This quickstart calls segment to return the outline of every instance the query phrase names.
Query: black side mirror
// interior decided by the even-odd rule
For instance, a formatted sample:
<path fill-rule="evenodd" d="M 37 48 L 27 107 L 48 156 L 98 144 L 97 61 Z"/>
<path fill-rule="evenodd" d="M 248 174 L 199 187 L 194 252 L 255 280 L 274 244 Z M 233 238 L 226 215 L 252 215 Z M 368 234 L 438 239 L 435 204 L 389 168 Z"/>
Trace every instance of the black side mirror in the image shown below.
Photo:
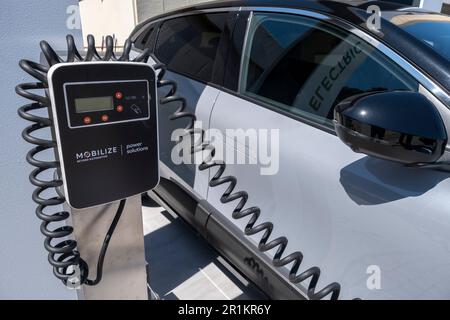
<path fill-rule="evenodd" d="M 354 96 L 341 102 L 336 107 L 334 113 L 334 119 L 336 133 L 341 140 L 356 152 L 409 165 L 429 164 L 434 163 L 443 155 L 447 142 L 447 133 L 442 119 L 437 109 L 426 97 L 419 93 L 395 91 L 396 92 L 381 92 Z"/>

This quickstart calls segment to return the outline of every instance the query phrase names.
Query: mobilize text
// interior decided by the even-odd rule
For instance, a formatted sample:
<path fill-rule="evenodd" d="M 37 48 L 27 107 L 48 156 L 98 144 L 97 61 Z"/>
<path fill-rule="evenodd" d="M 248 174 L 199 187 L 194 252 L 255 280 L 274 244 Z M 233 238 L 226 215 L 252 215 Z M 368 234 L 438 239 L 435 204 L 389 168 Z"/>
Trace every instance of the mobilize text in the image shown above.
<path fill-rule="evenodd" d="M 78 161 L 82 160 L 86 160 L 98 158 L 105 157 L 112 154 L 116 154 L 118 151 L 116 146 L 112 147 L 110 147 L 94 150 L 86 151 L 78 153 L 76 153 L 76 160 Z"/>

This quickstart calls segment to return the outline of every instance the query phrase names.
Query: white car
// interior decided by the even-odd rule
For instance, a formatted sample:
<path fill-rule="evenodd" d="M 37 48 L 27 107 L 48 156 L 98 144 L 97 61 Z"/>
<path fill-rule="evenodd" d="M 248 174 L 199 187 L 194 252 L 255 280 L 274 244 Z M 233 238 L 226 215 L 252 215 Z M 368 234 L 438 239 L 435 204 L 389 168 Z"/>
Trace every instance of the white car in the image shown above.
<path fill-rule="evenodd" d="M 217 2 L 191 6 L 153 18 L 138 26 L 131 35 L 135 51 L 150 50 L 156 58 L 147 62 L 154 65 L 159 60 L 168 67 L 163 78 L 177 81 L 177 95 L 186 98 L 187 111 L 193 112 L 204 130 L 213 129 L 223 134 L 226 154 L 237 154 L 247 160 L 246 164 L 228 163 L 222 177 L 234 177 L 236 182 L 233 192 L 246 191 L 233 199 L 223 197 L 233 180 L 220 184 L 217 180 L 218 165 L 201 171 L 197 163 L 174 163 L 173 152 L 177 142 L 172 139 L 173 130 L 186 127 L 187 119 L 169 120 L 180 102 L 159 107 L 161 163 L 161 185 L 151 194 L 187 221 L 225 257 L 270 297 L 280 299 L 308 298 L 313 299 L 450 299 L 450 185 L 448 137 L 450 130 L 450 17 L 413 8 L 373 1 L 370 8 L 361 1 L 273 1 L 250 0 Z M 237 141 L 233 132 L 269 133 L 269 162 L 260 161 L 260 145 L 253 143 L 251 138 Z M 252 214 L 240 218 L 245 208 L 253 208 Z M 266 247 L 274 238 L 279 240 L 271 249 Z M 160 88 L 160 97 L 167 93 L 167 88 Z M 381 12 L 381 19 L 377 21 L 377 7 Z M 236 208 L 245 199 L 245 206 Z"/>

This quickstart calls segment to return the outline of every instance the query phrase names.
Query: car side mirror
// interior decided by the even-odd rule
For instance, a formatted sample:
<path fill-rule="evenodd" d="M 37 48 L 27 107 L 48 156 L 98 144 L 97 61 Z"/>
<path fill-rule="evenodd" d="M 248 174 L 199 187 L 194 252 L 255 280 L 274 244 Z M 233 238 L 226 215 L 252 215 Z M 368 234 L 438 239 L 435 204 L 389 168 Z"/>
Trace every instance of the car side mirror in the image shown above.
<path fill-rule="evenodd" d="M 354 96 L 343 101 L 335 107 L 334 116 L 335 129 L 338 136 L 343 142 L 356 152 L 409 165 L 433 164 L 443 155 L 448 140 L 444 123 L 436 107 L 424 95 L 414 92 L 407 92 L 395 91 L 393 92 L 381 92 Z"/>

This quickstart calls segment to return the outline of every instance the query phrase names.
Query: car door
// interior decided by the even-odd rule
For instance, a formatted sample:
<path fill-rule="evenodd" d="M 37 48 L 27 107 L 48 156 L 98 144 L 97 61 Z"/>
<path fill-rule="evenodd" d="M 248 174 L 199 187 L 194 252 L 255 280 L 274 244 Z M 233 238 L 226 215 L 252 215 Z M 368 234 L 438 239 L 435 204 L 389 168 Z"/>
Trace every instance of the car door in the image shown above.
<path fill-rule="evenodd" d="M 219 92 L 216 88 L 208 85 L 217 69 L 221 70 L 217 57 L 223 49 L 224 41 L 223 33 L 226 28 L 229 15 L 226 11 L 206 14 L 188 14 L 182 17 L 170 18 L 162 22 L 157 33 L 154 55 L 168 67 L 163 80 L 175 80 L 177 87 L 176 95 L 182 97 L 186 100 L 184 111 L 195 114 L 198 121 L 202 123 L 204 128 L 208 128 L 211 111 Z M 175 181 L 190 192 L 200 199 L 206 199 L 208 177 L 207 173 L 199 171 L 193 159 L 187 159 L 180 153 L 182 149 L 177 149 L 179 132 L 189 124 L 190 118 L 184 118 L 174 119 L 170 117 L 181 107 L 180 101 L 158 106 L 159 117 L 161 177 Z M 169 92 L 171 86 L 159 88 L 158 92 L 160 99 Z M 150 57 L 149 63 L 154 65 L 155 61 Z"/>
<path fill-rule="evenodd" d="M 262 210 L 257 223 L 269 221 L 274 225 L 270 240 L 282 236 L 289 240 L 284 256 L 298 250 L 304 255 L 298 274 L 316 265 L 321 271 L 316 291 L 335 281 L 341 284 L 340 298 L 386 299 L 393 298 L 450 298 L 450 243 L 448 235 L 450 230 L 450 174 L 442 171 L 413 168 L 355 153 L 338 139 L 334 132 L 332 120 L 334 105 L 347 97 L 364 92 L 401 90 L 422 92 L 436 104 L 449 130 L 450 111 L 420 85 L 418 81 L 370 44 L 348 31 L 312 17 L 266 12 L 255 12 L 249 22 L 238 92 L 221 92 L 214 107 L 210 127 L 219 129 L 225 138 L 225 154 L 243 155 L 247 161 L 244 165 L 230 161 L 223 175 L 237 177 L 236 191 L 246 190 L 248 198 L 245 208 L 256 206 Z M 208 202 L 218 210 L 228 222 L 244 230 L 250 218 L 234 219 L 232 214 L 239 200 L 225 204 L 220 201 L 228 183 L 208 189 Z M 249 237 L 255 251 L 262 236 L 262 232 Z M 235 138 L 238 128 L 247 133 L 247 138 Z M 307 288 L 308 280 L 298 285 L 304 293 Z M 276 248 L 262 255 L 273 258 Z M 280 269 L 287 276 L 292 264 Z M 256 133 L 260 143 L 250 136 Z M 212 168 L 210 174 L 214 175 L 217 169 Z M 239 236 L 245 238 L 242 231 Z"/>

